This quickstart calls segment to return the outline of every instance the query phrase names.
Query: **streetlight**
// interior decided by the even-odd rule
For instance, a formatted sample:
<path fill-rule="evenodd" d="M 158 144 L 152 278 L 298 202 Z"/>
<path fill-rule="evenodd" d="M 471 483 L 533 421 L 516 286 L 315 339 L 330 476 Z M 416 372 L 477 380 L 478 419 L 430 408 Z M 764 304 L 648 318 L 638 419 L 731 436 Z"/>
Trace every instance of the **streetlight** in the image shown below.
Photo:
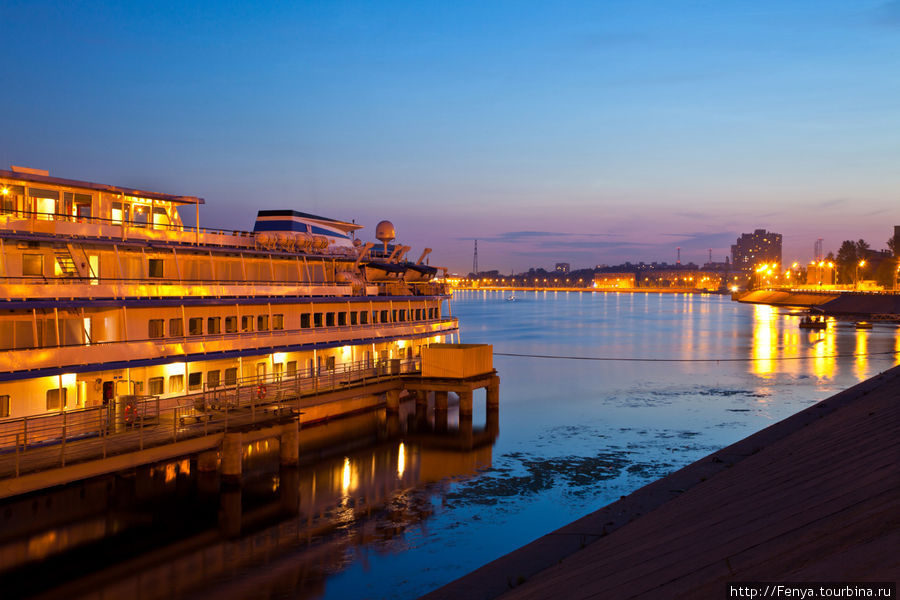
<path fill-rule="evenodd" d="M 867 264 L 865 260 L 860 260 L 856 267 L 856 278 L 855 285 L 857 290 L 859 287 L 859 267 L 863 267 Z"/>

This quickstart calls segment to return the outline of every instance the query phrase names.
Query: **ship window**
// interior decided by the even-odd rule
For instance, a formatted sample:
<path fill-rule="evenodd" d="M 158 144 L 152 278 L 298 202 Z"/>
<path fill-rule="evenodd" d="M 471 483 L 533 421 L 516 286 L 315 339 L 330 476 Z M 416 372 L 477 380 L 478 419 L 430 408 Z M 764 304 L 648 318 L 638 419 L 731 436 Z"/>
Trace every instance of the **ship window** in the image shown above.
<path fill-rule="evenodd" d="M 297 361 L 290 361 L 286 363 L 286 376 L 289 378 L 296 378 L 297 374 Z"/>
<path fill-rule="evenodd" d="M 22 272 L 23 276 L 43 276 L 43 255 L 39 254 L 24 254 L 22 261 Z"/>
<path fill-rule="evenodd" d="M 335 358 L 334 356 L 330 356 L 325 359 L 327 360 L 326 361 L 325 366 L 326 370 L 332 371 L 335 370 Z"/>
<path fill-rule="evenodd" d="M 360 324 L 364 325 L 368 323 L 368 311 L 361 311 L 360 314 Z"/>
<path fill-rule="evenodd" d="M 220 370 L 213 370 L 208 372 L 207 373 L 207 383 L 210 388 L 218 386 L 220 381 Z"/>
<path fill-rule="evenodd" d="M 221 333 L 221 317 L 209 317 L 207 320 L 207 334 L 217 334 Z"/>
<path fill-rule="evenodd" d="M 183 336 L 183 322 L 181 318 L 174 318 L 169 320 L 169 337 L 179 337 Z"/>
<path fill-rule="evenodd" d="M 257 318 L 257 331 L 267 331 L 269 328 L 269 319 L 268 315 L 258 315 Z"/>
<path fill-rule="evenodd" d="M 194 390 L 199 389 L 202 385 L 202 372 L 189 373 L 188 388 L 190 390 Z"/>
<path fill-rule="evenodd" d="M 171 375 L 169 378 L 169 392 L 172 393 L 183 392 L 184 388 L 184 378 L 183 374 L 178 374 L 176 375 Z"/>
<path fill-rule="evenodd" d="M 225 369 L 225 374 L 224 381 L 225 385 L 235 385 L 237 381 L 237 368 L 235 367 Z"/>
<path fill-rule="evenodd" d="M 306 328 L 310 328 L 311 323 L 310 314 L 306 313 L 300 315 L 300 327 L 305 329 Z"/>
<path fill-rule="evenodd" d="M 388 323 L 388 310 L 382 310 L 381 312 L 380 310 L 380 315 L 379 322 L 384 323 Z"/>
<path fill-rule="evenodd" d="M 284 314 L 273 314 L 272 330 L 284 330 Z"/>
<path fill-rule="evenodd" d="M 253 332 L 253 316 L 242 316 L 242 321 L 241 332 Z"/>
<path fill-rule="evenodd" d="M 318 328 L 323 326 L 323 314 L 321 313 L 314 313 L 314 327 Z"/>
<path fill-rule="evenodd" d="M 149 259 L 148 272 L 150 278 L 164 278 L 164 271 L 163 266 L 164 262 L 163 259 Z"/>
<path fill-rule="evenodd" d="M 164 377 L 156 377 L 148 379 L 148 393 L 151 395 L 162 395 L 164 392 Z"/>
<path fill-rule="evenodd" d="M 401 309 L 399 312 L 399 321 L 404 322 L 406 321 L 406 315 L 407 311 L 405 309 Z"/>
<path fill-rule="evenodd" d="M 137 204 L 133 204 L 133 224 L 138 227 L 145 226 L 149 222 L 150 214 L 150 210 L 148 206 Z"/>
<path fill-rule="evenodd" d="M 226 333 L 233 333 L 237 332 L 237 316 L 230 316 L 225 318 L 225 329 Z"/>
<path fill-rule="evenodd" d="M 164 319 L 150 319 L 148 325 L 148 338 L 160 338 L 164 337 Z"/>
<path fill-rule="evenodd" d="M 189 335 L 202 335 L 202 318 L 198 317 L 189 319 Z"/>
<path fill-rule="evenodd" d="M 350 325 L 357 325 L 358 323 L 358 313 L 354 311 L 350 313 Z"/>
<path fill-rule="evenodd" d="M 337 314 L 338 318 L 338 326 L 346 326 L 347 324 L 347 317 L 346 313 L 342 312 L 341 312 Z"/>
<path fill-rule="evenodd" d="M 391 312 L 391 322 L 395 323 L 398 322 L 398 316 L 397 312 L 399 312 L 395 309 L 394 308 Z"/>
<path fill-rule="evenodd" d="M 9 395 L 0 395 L 0 418 L 9 417 L 10 415 Z"/>
<path fill-rule="evenodd" d="M 330 327 L 335 325 L 335 313 L 331 312 L 327 312 L 329 313 L 326 313 L 326 327 Z"/>
<path fill-rule="evenodd" d="M 46 394 L 46 410 L 59 410 L 63 407 L 66 406 L 67 392 L 66 388 L 48 390 Z"/>

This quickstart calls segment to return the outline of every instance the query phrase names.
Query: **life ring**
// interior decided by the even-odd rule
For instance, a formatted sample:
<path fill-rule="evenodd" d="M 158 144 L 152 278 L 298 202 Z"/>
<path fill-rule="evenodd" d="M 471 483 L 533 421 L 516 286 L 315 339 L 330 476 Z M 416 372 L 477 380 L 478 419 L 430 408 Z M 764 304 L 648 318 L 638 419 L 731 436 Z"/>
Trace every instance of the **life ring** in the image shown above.
<path fill-rule="evenodd" d="M 257 388 L 257 393 L 258 399 L 262 400 L 266 397 L 267 393 L 267 389 L 265 385 L 263 384 L 259 384 Z"/>

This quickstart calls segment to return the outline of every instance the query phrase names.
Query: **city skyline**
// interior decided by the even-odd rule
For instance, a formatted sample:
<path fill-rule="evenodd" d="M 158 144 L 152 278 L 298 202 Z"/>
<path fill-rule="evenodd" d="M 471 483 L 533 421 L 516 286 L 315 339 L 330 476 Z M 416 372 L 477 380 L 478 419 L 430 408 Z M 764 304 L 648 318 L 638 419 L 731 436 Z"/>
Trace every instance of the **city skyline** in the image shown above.
<path fill-rule="evenodd" d="M 816 238 L 824 238 L 824 252 L 836 252 L 843 239 L 863 239 L 882 249 L 896 220 L 900 110 L 896 105 L 900 83 L 891 77 L 900 47 L 900 1 L 820 2 L 693 3 L 572 3 L 563 10 L 536 2 L 445 7 L 437 3 L 364 5 L 344 2 L 295 6 L 146 3 L 112 6 L 101 3 L 11 2 L 3 7 L 6 92 L 0 102 L 5 119 L 0 164 L 48 169 L 52 175 L 207 198 L 200 224 L 218 228 L 250 229 L 258 209 L 289 208 L 360 223 L 367 241 L 379 220 L 391 219 L 403 244 L 434 247 L 433 262 L 461 273 L 471 269 L 473 239 L 479 239 L 479 265 L 504 272 L 570 261 L 574 269 L 605 263 L 673 261 L 680 245 L 683 262 L 722 261 L 739 234 L 760 228 L 783 233 L 784 260 L 810 260 Z"/>

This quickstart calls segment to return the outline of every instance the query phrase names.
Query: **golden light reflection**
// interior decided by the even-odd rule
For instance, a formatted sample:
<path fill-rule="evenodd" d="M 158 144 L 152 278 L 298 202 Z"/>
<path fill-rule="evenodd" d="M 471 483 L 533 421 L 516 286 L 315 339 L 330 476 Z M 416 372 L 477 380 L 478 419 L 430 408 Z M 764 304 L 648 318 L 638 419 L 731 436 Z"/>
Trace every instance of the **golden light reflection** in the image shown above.
<path fill-rule="evenodd" d="M 176 472 L 176 463 L 168 463 L 165 468 L 165 482 L 168 483 L 172 481 L 176 478 L 177 473 Z"/>
<path fill-rule="evenodd" d="M 867 375 L 868 359 L 867 353 L 868 331 L 864 330 L 856 330 L 855 368 L 855 372 L 858 379 L 861 380 L 865 379 Z"/>
<path fill-rule="evenodd" d="M 188 475 L 190 474 L 190 459 L 183 459 L 179 464 L 179 471 L 181 474 Z"/>
<path fill-rule="evenodd" d="M 774 360 L 777 349 L 777 311 L 774 306 L 766 305 L 754 305 L 754 317 L 752 351 L 751 369 L 753 373 L 765 378 L 769 378 L 775 370 Z"/>
<path fill-rule="evenodd" d="M 829 327 L 828 329 L 810 334 L 811 338 L 815 335 L 813 369 L 816 376 L 820 378 L 831 378 L 835 374 L 836 368 L 835 345 L 836 347 L 835 332 L 834 327 Z"/>
<path fill-rule="evenodd" d="M 406 454 L 405 444 L 402 441 L 399 445 L 398 454 L 398 468 L 397 466 L 398 473 L 398 477 L 402 478 L 405 470 Z"/>
<path fill-rule="evenodd" d="M 342 472 L 342 481 L 341 479 L 342 494 L 346 495 L 350 489 L 351 479 L 351 470 L 350 461 L 349 457 L 345 457 Z"/>

